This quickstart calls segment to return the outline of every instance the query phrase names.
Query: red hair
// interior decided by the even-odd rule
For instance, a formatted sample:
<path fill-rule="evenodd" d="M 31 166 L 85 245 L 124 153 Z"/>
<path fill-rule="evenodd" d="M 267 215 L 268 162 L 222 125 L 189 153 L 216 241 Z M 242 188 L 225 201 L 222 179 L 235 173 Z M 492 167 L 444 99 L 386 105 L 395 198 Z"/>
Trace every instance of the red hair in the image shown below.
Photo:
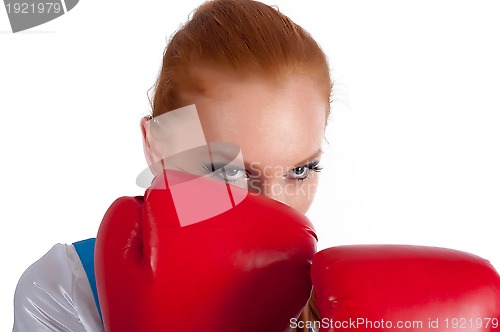
<path fill-rule="evenodd" d="M 172 36 L 165 50 L 160 74 L 156 82 L 152 106 L 153 117 L 183 106 L 179 91 L 190 92 L 203 92 L 197 84 L 196 73 L 191 70 L 193 66 L 204 65 L 234 73 L 243 77 L 258 75 L 264 79 L 278 81 L 285 79 L 289 75 L 299 75 L 311 78 L 322 91 L 326 103 L 330 103 L 332 84 L 329 68 L 325 54 L 309 33 L 277 10 L 258 1 L 246 0 L 217 0 L 205 2 L 195 11 L 191 19 Z"/>

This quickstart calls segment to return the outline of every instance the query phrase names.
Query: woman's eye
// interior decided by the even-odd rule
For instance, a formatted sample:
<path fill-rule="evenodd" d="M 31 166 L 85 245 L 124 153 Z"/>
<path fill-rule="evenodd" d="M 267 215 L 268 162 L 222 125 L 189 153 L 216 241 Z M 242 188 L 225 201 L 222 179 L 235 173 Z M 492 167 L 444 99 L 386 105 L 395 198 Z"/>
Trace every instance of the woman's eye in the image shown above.
<path fill-rule="evenodd" d="M 242 169 L 234 168 L 227 168 L 227 167 L 219 170 L 219 175 L 222 179 L 227 181 L 230 182 L 235 182 L 247 177 L 246 174 L 246 170 Z"/>
<path fill-rule="evenodd" d="M 213 168 L 203 163 L 203 169 L 208 173 L 212 173 L 220 179 L 230 183 L 236 182 L 241 180 L 245 180 L 249 178 L 248 174 L 246 170 L 238 167 L 233 167 L 229 165 L 222 166 L 214 165 L 213 164 Z"/>
<path fill-rule="evenodd" d="M 307 177 L 310 169 L 305 165 L 294 168 L 295 169 L 290 170 L 290 172 L 289 177 L 293 179 L 303 179 Z"/>
<path fill-rule="evenodd" d="M 319 165 L 319 160 L 318 160 L 307 164 L 296 167 L 290 170 L 287 175 L 288 178 L 294 180 L 307 180 L 311 174 L 311 171 L 315 172 L 319 172 L 323 169 Z"/>

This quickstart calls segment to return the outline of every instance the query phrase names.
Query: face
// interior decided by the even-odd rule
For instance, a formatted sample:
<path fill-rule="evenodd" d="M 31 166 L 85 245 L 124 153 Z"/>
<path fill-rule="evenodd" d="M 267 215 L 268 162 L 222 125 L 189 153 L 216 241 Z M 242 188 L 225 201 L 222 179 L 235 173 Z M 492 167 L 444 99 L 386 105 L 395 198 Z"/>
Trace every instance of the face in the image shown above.
<path fill-rule="evenodd" d="M 224 179 L 237 185 L 244 182 L 251 192 L 259 193 L 284 203 L 304 213 L 308 210 L 313 200 L 318 182 L 318 173 L 321 168 L 319 164 L 327 114 L 329 106 L 315 83 L 307 78 L 297 76 L 284 80 L 279 84 L 259 78 L 242 79 L 227 73 L 206 68 L 197 68 L 196 73 L 202 87 L 202 93 L 180 95 L 185 105 L 195 104 L 205 137 L 207 142 L 229 142 L 237 144 L 241 150 L 243 162 L 237 166 L 225 168 Z M 201 165 L 208 173 L 212 171 L 208 165 Z M 148 132 L 143 127 L 144 138 L 148 140 Z M 146 156 L 151 153 L 146 147 Z"/>

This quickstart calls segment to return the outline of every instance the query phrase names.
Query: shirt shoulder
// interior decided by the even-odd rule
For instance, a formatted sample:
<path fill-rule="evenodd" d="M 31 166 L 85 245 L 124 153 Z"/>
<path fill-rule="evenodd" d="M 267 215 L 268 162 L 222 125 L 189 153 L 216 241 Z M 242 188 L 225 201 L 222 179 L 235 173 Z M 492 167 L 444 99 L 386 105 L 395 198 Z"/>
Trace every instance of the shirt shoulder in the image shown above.
<path fill-rule="evenodd" d="M 72 331 L 103 332 L 103 327 L 93 296 L 91 288 L 84 269 L 74 246 L 65 244 L 56 244 L 43 256 L 26 269 L 19 281 L 14 296 L 14 323 L 13 332 L 32 331 Z"/>

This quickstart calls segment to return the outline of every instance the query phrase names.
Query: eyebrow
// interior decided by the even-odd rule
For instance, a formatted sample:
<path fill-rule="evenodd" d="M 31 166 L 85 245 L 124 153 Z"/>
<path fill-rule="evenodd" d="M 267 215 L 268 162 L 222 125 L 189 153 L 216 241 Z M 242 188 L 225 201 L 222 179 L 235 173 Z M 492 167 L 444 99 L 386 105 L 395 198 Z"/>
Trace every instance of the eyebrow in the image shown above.
<path fill-rule="evenodd" d="M 321 149 L 320 149 L 315 152 L 316 153 L 311 154 L 308 158 L 304 159 L 301 161 L 295 164 L 296 165 L 291 167 L 297 167 L 302 166 L 319 159 L 320 156 L 322 155 L 324 151 Z"/>
<path fill-rule="evenodd" d="M 299 162 L 296 163 L 292 166 L 288 166 L 292 169 L 297 167 L 306 165 L 319 159 L 319 158 L 324 152 L 321 148 L 316 151 L 316 152 L 312 153 L 308 158 L 303 159 Z M 217 151 L 212 154 L 214 155 L 220 155 L 227 158 L 228 161 L 232 158 L 229 158 L 227 154 L 226 154 L 222 151 Z M 245 168 L 249 168 L 250 164 L 246 161 L 245 161 L 243 157 Z"/>

